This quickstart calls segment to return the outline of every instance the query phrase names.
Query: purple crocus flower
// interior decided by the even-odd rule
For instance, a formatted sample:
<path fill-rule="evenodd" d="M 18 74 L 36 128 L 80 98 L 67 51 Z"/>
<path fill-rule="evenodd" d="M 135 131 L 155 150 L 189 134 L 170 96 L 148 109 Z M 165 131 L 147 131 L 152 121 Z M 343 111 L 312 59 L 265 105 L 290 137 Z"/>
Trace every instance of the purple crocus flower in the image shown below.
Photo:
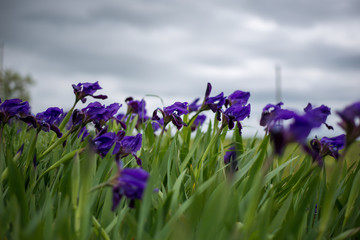
<path fill-rule="evenodd" d="M 140 168 L 133 169 L 127 168 L 123 168 L 119 167 L 118 173 L 117 177 L 113 180 L 113 201 L 112 210 L 114 211 L 124 196 L 130 200 L 129 206 L 132 208 L 134 207 L 135 201 L 137 199 L 141 200 L 145 189 L 147 185 L 147 181 L 149 177 L 149 173 Z"/>
<path fill-rule="evenodd" d="M 80 99 L 84 104 L 86 101 L 86 97 L 89 96 L 90 96 L 97 99 L 105 99 L 108 97 L 105 95 L 94 95 L 94 94 L 97 90 L 102 89 L 99 85 L 98 82 L 93 83 L 89 83 L 85 82 L 87 83 L 78 83 L 77 85 L 73 84 L 72 87 L 73 87 L 76 98 L 76 102 L 78 102 Z"/>
<path fill-rule="evenodd" d="M 0 100 L 0 122 L 5 123 L 7 123 L 11 118 L 16 117 L 23 117 L 29 115 L 30 115 L 30 107 L 28 102 L 27 101 L 23 101 L 20 99 L 9 99 L 2 102 Z"/>
<path fill-rule="evenodd" d="M 336 159 L 340 158 L 339 157 L 339 150 L 343 149 L 345 145 L 345 135 L 343 134 L 332 138 L 324 137 L 320 140 L 316 138 L 312 140 L 311 141 L 310 143 L 311 149 L 307 149 L 308 151 L 312 156 L 314 161 L 318 162 L 318 163 L 321 167 L 323 164 L 323 160 L 325 156 L 329 155 Z"/>
<path fill-rule="evenodd" d="M 191 131 L 195 131 L 197 127 L 202 125 L 205 121 L 206 119 L 206 115 L 202 114 L 200 115 L 198 115 L 191 126 Z"/>
<path fill-rule="evenodd" d="M 123 158 L 131 154 L 135 157 L 137 163 L 140 167 L 142 164 L 141 159 L 136 155 L 137 151 L 139 151 L 141 147 L 142 141 L 142 133 L 141 135 L 140 133 L 135 136 L 119 136 L 116 141 L 115 147 L 112 154 L 116 155 L 116 158 L 119 159 Z"/>
<path fill-rule="evenodd" d="M 337 113 L 340 117 L 342 121 L 339 124 L 341 128 L 343 128 L 346 134 L 346 143 L 347 147 L 351 145 L 354 141 L 355 142 L 358 137 L 360 137 L 360 101 L 352 104 L 348 106 L 344 109 L 342 111 L 338 111 Z"/>
<path fill-rule="evenodd" d="M 152 121 L 153 120 L 160 120 L 160 119 L 157 114 L 157 111 L 159 111 L 163 114 L 164 127 L 171 121 L 177 127 L 179 131 L 180 130 L 182 126 L 187 126 L 187 124 L 183 122 L 180 116 L 188 113 L 188 103 L 186 102 L 180 103 L 182 102 L 175 102 L 174 104 L 167 107 L 163 108 L 163 110 L 159 109 L 156 109 L 153 113 Z"/>

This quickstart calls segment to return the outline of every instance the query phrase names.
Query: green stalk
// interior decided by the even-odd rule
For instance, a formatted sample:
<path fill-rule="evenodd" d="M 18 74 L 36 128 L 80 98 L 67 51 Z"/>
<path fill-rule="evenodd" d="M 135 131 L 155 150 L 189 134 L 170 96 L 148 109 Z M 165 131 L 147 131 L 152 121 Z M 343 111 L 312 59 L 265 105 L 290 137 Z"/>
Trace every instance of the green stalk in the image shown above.
<path fill-rule="evenodd" d="M 1 182 L 5 181 L 8 178 L 9 174 L 9 170 L 7 166 L 2 173 L 1 178 Z M 13 158 L 13 161 L 15 164 L 20 157 L 21 153 L 17 153 Z M 0 147 L 0 150 L 2 150 L 2 147 Z"/>
<path fill-rule="evenodd" d="M 68 122 L 73 112 L 78 101 L 75 101 L 74 105 L 72 107 L 67 114 L 59 126 L 59 129 L 61 133 Z M 53 144 L 56 139 L 56 135 L 55 134 L 50 143 L 50 145 Z"/>
<path fill-rule="evenodd" d="M 97 229 L 99 229 L 102 237 L 103 238 L 106 240 L 110 240 L 110 238 L 106 232 L 102 227 L 95 217 L 93 215 L 92 218 L 92 222 Z"/>
<path fill-rule="evenodd" d="M 213 146 L 220 135 L 222 131 L 226 125 L 223 124 L 218 130 L 214 136 L 212 138 L 204 153 L 201 158 L 199 164 L 198 170 L 196 172 L 196 180 L 198 180 L 201 170 L 202 172 L 203 163 L 207 156 L 209 152 Z"/>
<path fill-rule="evenodd" d="M 319 230 L 317 238 L 317 240 L 322 240 L 326 231 L 328 227 L 328 224 L 332 215 L 333 210 L 335 202 L 337 198 L 336 194 L 338 186 L 338 183 L 342 182 L 341 181 L 341 174 L 343 167 L 343 161 L 341 158 L 337 163 L 336 165 L 333 173 L 330 180 L 329 187 L 326 191 L 325 193 L 323 206 L 322 213 L 319 224 Z"/>
<path fill-rule="evenodd" d="M 36 150 L 36 144 L 38 136 L 40 130 L 37 130 L 35 135 L 33 139 L 31 140 L 31 144 L 28 152 L 25 164 L 25 167 L 24 172 L 26 172 L 30 164 L 34 157 Z"/>
<path fill-rule="evenodd" d="M 159 159 L 159 154 L 161 142 L 163 136 L 165 131 L 165 127 L 166 127 L 165 125 L 162 129 L 162 130 L 156 143 L 154 151 L 154 155 L 155 157 L 154 161 L 154 165 L 155 167 L 158 163 Z"/>
<path fill-rule="evenodd" d="M 192 117 L 188 123 L 187 122 L 188 127 L 192 127 L 191 126 L 196 119 L 199 114 L 205 110 L 198 110 L 200 111 L 196 112 L 196 114 Z"/>
<path fill-rule="evenodd" d="M 39 155 L 38 160 L 42 159 L 44 157 L 49 153 L 56 147 L 64 142 L 70 134 L 71 132 L 70 130 L 67 132 L 59 139 L 47 148 L 43 153 Z"/>
<path fill-rule="evenodd" d="M 77 154 L 81 153 L 84 149 L 85 148 L 79 148 L 81 149 L 77 149 L 69 153 L 68 153 L 59 160 L 52 165 L 42 173 L 35 184 L 34 190 L 35 188 L 43 177 L 44 177 L 44 175 L 60 166 L 62 164 L 70 160 Z"/>
<path fill-rule="evenodd" d="M 61 123 L 59 127 L 60 131 L 62 131 L 68 122 L 71 116 L 78 101 L 76 101 L 65 117 Z"/>

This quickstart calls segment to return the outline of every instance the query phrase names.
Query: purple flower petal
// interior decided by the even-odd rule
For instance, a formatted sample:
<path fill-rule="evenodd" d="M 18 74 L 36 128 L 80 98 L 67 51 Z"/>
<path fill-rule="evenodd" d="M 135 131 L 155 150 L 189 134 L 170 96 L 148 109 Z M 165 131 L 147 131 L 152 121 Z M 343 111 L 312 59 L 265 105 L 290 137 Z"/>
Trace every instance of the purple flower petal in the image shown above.
<path fill-rule="evenodd" d="M 242 105 L 246 105 L 250 96 L 250 92 L 245 92 L 238 90 L 228 96 L 228 98 L 227 98 L 230 103 L 230 105 L 240 104 Z"/>
<path fill-rule="evenodd" d="M 147 185 L 147 181 L 149 176 L 148 172 L 140 168 L 132 169 L 127 168 L 119 170 L 119 175 L 116 179 L 113 189 L 113 203 L 112 210 L 114 211 L 120 202 L 120 201 L 124 196 L 132 201 L 136 199 L 142 199 L 143 193 Z"/>

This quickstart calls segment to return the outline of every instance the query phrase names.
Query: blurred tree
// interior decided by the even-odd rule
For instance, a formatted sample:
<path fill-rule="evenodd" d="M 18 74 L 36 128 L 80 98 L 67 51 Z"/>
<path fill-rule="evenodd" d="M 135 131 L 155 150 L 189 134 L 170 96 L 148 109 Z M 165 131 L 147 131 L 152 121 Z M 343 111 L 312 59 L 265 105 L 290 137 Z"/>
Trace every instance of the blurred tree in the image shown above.
<path fill-rule="evenodd" d="M 3 102 L 6 99 L 15 98 L 19 98 L 25 101 L 29 101 L 30 99 L 29 86 L 33 85 L 35 83 L 31 76 L 30 75 L 22 76 L 17 72 L 13 70 L 9 69 L 7 69 L 3 71 L 0 71 L 0 97 Z"/>

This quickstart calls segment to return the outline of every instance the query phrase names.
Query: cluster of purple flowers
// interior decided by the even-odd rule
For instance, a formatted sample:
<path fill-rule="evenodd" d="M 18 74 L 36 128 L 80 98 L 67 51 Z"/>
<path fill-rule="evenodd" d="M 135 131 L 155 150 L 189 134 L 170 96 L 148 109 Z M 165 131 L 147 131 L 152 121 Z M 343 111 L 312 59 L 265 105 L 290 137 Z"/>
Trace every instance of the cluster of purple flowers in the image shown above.
<path fill-rule="evenodd" d="M 98 102 L 93 102 L 81 109 L 74 109 L 78 101 L 85 103 L 88 96 L 97 99 L 106 99 L 107 95 L 94 95 L 101 87 L 96 83 L 80 83 L 72 85 L 75 96 L 75 102 L 73 107 L 68 113 L 64 113 L 62 109 L 55 107 L 49 108 L 45 111 L 35 115 L 31 115 L 29 103 L 20 99 L 0 100 L 0 131 L 5 124 L 9 124 L 16 119 L 24 122 L 36 129 L 38 134 L 41 130 L 47 132 L 51 130 L 56 133 L 57 137 L 61 139 L 63 127 L 67 123 L 68 133 L 77 133 L 77 137 L 82 136 L 82 141 L 89 136 L 86 125 L 92 123 L 95 127 L 95 134 L 89 141 L 101 158 L 105 158 L 111 150 L 118 168 L 117 174 L 111 182 L 113 189 L 113 210 L 117 207 L 120 201 L 124 196 L 130 200 L 130 206 L 134 206 L 134 201 L 142 197 L 149 175 L 142 167 L 142 162 L 136 153 L 141 149 L 142 141 L 141 131 L 146 123 L 151 123 L 153 130 L 162 129 L 162 134 L 170 122 L 179 130 L 185 127 L 189 128 L 193 131 L 205 122 L 206 117 L 202 112 L 210 110 L 214 113 L 217 120 L 221 123 L 220 132 L 226 127 L 231 130 L 237 125 L 240 136 L 242 128 L 241 122 L 250 116 L 251 106 L 248 102 L 251 93 L 238 90 L 226 97 L 223 92 L 211 98 L 212 85 L 208 83 L 202 104 L 198 104 L 200 98 L 195 99 L 192 103 L 184 102 L 177 102 L 163 108 L 159 108 L 154 111 L 151 117 L 147 116 L 145 100 L 135 100 L 131 97 L 126 99 L 127 110 L 125 114 L 117 114 L 122 104 L 114 103 L 106 106 Z M 341 119 L 340 125 L 346 133 L 332 138 L 323 137 L 320 140 L 316 138 L 307 143 L 307 138 L 312 130 L 324 125 L 329 129 L 334 129 L 325 122 L 331 112 L 330 108 L 324 105 L 314 108 L 310 103 L 304 108 L 304 112 L 300 114 L 296 112 L 282 108 L 283 103 L 269 104 L 264 107 L 260 121 L 260 125 L 264 127 L 274 146 L 274 152 L 279 155 L 283 153 L 287 143 L 298 142 L 308 154 L 312 155 L 313 161 L 322 165 L 325 156 L 329 155 L 337 159 L 340 155 L 339 150 L 350 146 L 360 135 L 360 102 L 356 102 L 338 113 Z M 234 144 L 224 155 L 224 163 L 229 165 L 230 171 L 234 172 L 238 169 L 237 162 L 238 152 Z M 125 136 L 126 124 L 137 116 L 136 128 L 139 132 L 134 136 Z M 122 167 L 122 160 L 129 155 L 134 157 L 139 168 L 131 169 Z M 122 128 L 116 132 L 108 131 L 108 121 L 118 122 Z M 183 116 L 195 113 L 188 123 Z"/>
<path fill-rule="evenodd" d="M 48 132 L 51 130 L 55 132 L 59 138 L 62 134 L 55 123 L 58 118 L 63 114 L 63 110 L 56 107 L 50 108 L 43 112 L 39 113 L 35 116 L 31 114 L 30 109 L 29 103 L 20 99 L 8 99 L 3 102 L 2 103 L 0 99 L 0 124 L 5 125 L 3 124 L 10 123 L 14 119 L 20 120 L 28 124 L 33 127 L 39 131 L 44 130 L 42 131 Z"/>
<path fill-rule="evenodd" d="M 264 107 L 260 121 L 260 125 L 265 127 L 265 130 L 269 133 L 274 146 L 275 153 L 281 155 L 285 149 L 286 145 L 292 142 L 296 142 L 300 144 L 304 150 L 312 156 L 314 162 L 317 162 L 321 167 L 323 164 L 324 157 L 329 155 L 337 159 L 340 157 L 339 150 L 349 146 L 360 136 L 360 126 L 359 122 L 360 118 L 360 102 L 357 102 L 336 113 L 340 116 L 342 121 L 338 124 L 345 130 L 346 134 L 342 134 L 331 138 L 325 137 L 319 140 L 316 138 L 310 141 L 310 144 L 307 143 L 307 139 L 312 129 L 318 128 L 324 124 L 328 129 L 333 130 L 333 127 L 328 125 L 326 122 L 327 118 L 331 113 L 330 108 L 324 105 L 315 108 L 309 103 L 304 109 L 304 114 L 299 114 L 293 111 L 280 108 L 284 103 L 279 103 L 275 105 L 269 104 Z M 291 122 L 285 127 L 285 121 L 289 120 Z"/>

